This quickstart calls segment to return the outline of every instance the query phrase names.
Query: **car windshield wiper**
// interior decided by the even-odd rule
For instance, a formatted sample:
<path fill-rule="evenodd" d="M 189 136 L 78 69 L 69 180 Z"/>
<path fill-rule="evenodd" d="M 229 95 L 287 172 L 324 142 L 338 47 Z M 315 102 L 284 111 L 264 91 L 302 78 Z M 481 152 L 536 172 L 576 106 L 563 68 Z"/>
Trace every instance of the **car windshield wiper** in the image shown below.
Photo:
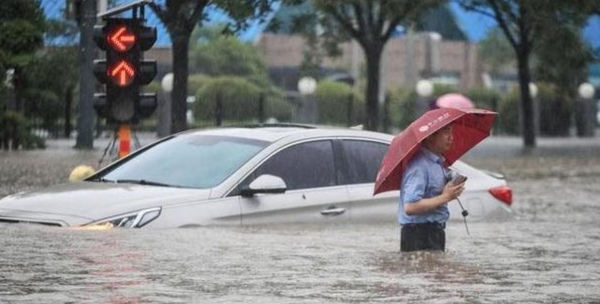
<path fill-rule="evenodd" d="M 163 183 L 152 181 L 150 181 L 142 179 L 138 180 L 132 179 L 120 179 L 113 181 L 116 183 L 129 183 L 145 185 L 157 186 L 168 187 L 175 187 L 175 186 Z"/>
<path fill-rule="evenodd" d="M 111 183 L 115 181 L 111 180 L 110 180 L 103 177 L 98 177 L 88 180 L 91 181 L 95 181 L 105 183 L 109 183 L 109 182 Z"/>

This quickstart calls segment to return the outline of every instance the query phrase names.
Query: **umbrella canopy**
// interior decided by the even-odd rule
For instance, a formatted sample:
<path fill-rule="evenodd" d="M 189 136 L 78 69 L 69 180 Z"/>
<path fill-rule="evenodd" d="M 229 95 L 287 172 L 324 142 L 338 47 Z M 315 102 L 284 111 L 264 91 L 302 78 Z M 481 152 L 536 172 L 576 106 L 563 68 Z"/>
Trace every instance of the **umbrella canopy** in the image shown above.
<path fill-rule="evenodd" d="M 441 108 L 452 108 L 467 109 L 471 109 L 475 108 L 474 104 L 470 99 L 463 95 L 456 93 L 450 93 L 439 96 L 436 101 L 436 105 Z"/>
<path fill-rule="evenodd" d="M 387 152 L 382 161 L 375 182 L 374 194 L 387 191 L 399 190 L 402 175 L 409 162 L 418 150 L 422 141 L 429 136 L 447 125 L 452 124 L 454 141 L 451 148 L 443 154 L 445 160 L 444 165 L 449 166 L 482 140 L 489 136 L 496 113 L 488 110 L 474 109 L 439 108 L 427 112 L 411 124 L 392 140 Z"/>

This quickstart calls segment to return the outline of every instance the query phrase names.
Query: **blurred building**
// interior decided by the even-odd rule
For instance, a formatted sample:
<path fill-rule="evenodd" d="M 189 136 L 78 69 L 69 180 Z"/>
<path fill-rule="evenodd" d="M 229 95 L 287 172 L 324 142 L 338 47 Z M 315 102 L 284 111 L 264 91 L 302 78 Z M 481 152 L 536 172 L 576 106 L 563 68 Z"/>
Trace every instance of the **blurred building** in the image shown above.
<path fill-rule="evenodd" d="M 459 88 L 469 88 L 482 84 L 481 76 L 481 70 L 477 57 L 477 45 L 466 41 L 432 41 L 430 33 L 418 33 L 391 39 L 386 46 L 382 57 L 381 68 L 382 85 L 389 90 L 403 86 L 413 86 L 420 78 L 428 78 L 437 83 L 455 86 Z M 263 53 L 267 66 L 271 69 L 270 73 L 280 86 L 289 88 L 294 87 L 297 82 L 299 73 L 298 69 L 304 58 L 305 40 L 302 36 L 265 33 L 259 37 L 257 44 L 258 49 Z M 322 67 L 326 72 L 347 71 L 355 78 L 359 78 L 365 65 L 363 52 L 356 42 L 349 42 L 341 45 L 342 55 L 336 58 L 325 57 L 322 63 Z M 358 72 L 351 72 L 359 66 Z"/>

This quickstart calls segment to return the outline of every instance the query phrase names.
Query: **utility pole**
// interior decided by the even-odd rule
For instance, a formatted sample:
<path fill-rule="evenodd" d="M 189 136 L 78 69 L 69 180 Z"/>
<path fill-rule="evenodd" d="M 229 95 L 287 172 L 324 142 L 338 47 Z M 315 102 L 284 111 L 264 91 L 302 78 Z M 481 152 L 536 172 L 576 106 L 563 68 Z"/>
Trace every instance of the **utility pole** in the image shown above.
<path fill-rule="evenodd" d="M 96 0 L 77 0 L 81 2 L 78 4 L 79 10 L 77 13 L 77 18 L 80 30 L 80 89 L 79 108 L 77 122 L 77 129 L 76 148 L 83 149 L 93 149 L 93 133 L 94 129 L 93 114 L 93 97 L 95 89 L 95 83 L 93 73 L 93 62 L 95 55 L 95 49 L 93 39 L 94 26 L 96 22 Z"/>

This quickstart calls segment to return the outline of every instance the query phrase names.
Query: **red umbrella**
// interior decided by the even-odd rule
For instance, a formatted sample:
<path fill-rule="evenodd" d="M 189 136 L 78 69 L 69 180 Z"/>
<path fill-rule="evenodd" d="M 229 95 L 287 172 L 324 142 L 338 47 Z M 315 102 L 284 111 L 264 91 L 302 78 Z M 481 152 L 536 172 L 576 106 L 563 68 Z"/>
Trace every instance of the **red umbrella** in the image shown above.
<path fill-rule="evenodd" d="M 441 108 L 451 108 L 468 109 L 472 109 L 475 107 L 473 103 L 470 99 L 463 95 L 456 93 L 448 93 L 438 97 L 436 101 L 436 105 Z"/>
<path fill-rule="evenodd" d="M 383 159 L 379 169 L 375 183 L 374 194 L 387 191 L 399 190 L 402 175 L 408 163 L 418 150 L 422 141 L 427 137 L 447 125 L 452 123 L 454 140 L 452 147 L 443 154 L 445 160 L 444 165 L 449 166 L 482 140 L 489 136 L 496 113 L 488 110 L 474 109 L 438 108 L 427 112 L 408 126 L 405 130 L 395 137 L 390 145 L 386 154 Z"/>

